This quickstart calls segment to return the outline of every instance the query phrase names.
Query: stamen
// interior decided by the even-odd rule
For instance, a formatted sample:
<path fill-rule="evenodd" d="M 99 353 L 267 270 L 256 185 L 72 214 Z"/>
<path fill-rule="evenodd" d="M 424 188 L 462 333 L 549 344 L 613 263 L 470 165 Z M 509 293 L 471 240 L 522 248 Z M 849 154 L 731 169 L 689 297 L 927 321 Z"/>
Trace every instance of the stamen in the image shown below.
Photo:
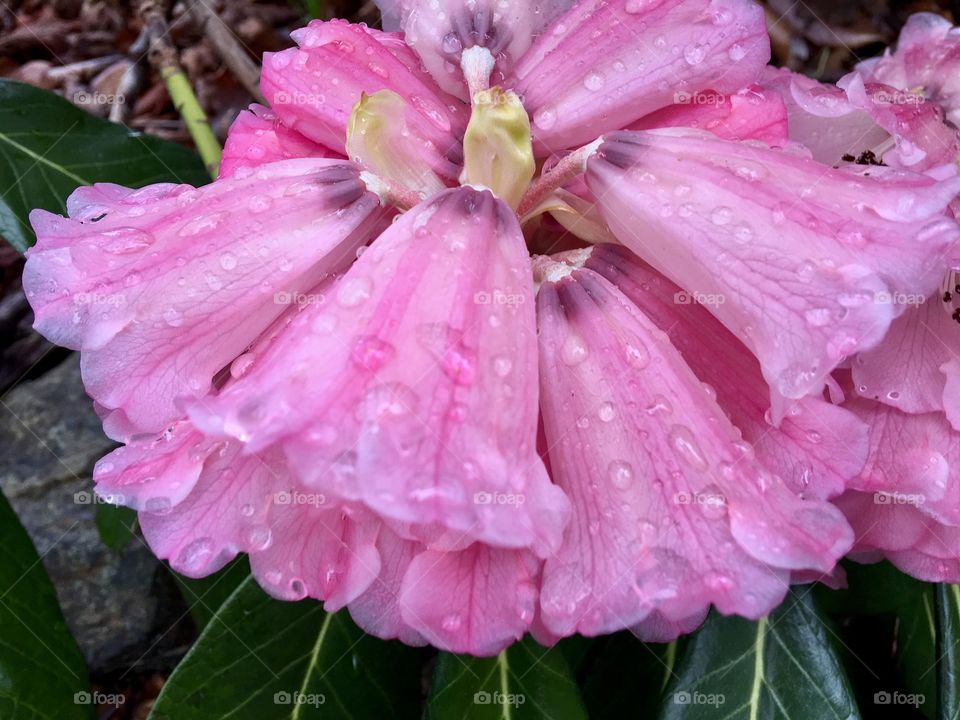
<path fill-rule="evenodd" d="M 536 255 L 531 258 L 535 287 L 537 291 L 545 283 L 555 283 L 570 275 L 576 270 L 583 267 L 592 254 L 593 247 L 563 253 L 554 256 Z"/>
<path fill-rule="evenodd" d="M 960 324 L 960 291 L 960 272 L 956 271 L 950 271 L 946 276 L 941 286 L 942 292 L 941 298 L 946 312 L 950 315 L 953 320 Z"/>
<path fill-rule="evenodd" d="M 462 72 L 467 83 L 472 101 L 478 93 L 488 90 L 490 86 L 490 78 L 496 62 L 492 53 L 485 47 L 477 45 L 463 50 L 460 61 Z"/>
<path fill-rule="evenodd" d="M 392 185 L 369 171 L 363 170 L 360 174 L 360 179 L 369 191 L 378 196 L 382 207 L 392 206 L 404 211 L 409 210 L 421 202 L 421 198 L 417 193 Z"/>
<path fill-rule="evenodd" d="M 569 154 L 558 162 L 554 167 L 531 184 L 524 195 L 519 206 L 518 213 L 522 218 L 535 209 L 552 193 L 586 171 L 586 164 L 590 157 L 596 153 L 603 141 L 603 137 Z"/>

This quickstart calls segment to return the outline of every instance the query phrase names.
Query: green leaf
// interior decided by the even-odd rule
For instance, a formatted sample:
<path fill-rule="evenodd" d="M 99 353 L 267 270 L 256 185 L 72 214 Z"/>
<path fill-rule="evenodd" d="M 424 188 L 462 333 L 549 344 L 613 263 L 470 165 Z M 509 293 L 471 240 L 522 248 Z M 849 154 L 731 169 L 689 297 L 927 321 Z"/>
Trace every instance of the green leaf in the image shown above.
<path fill-rule="evenodd" d="M 353 624 L 346 613 L 326 614 L 317 601 L 283 602 L 269 598 L 251 577 L 247 579 L 228 598 L 166 683 L 151 713 L 150 720 L 205 720 L 228 717 L 232 720 L 298 720 L 342 718 L 415 718 L 419 713 L 421 651 L 367 636 Z"/>
<path fill-rule="evenodd" d="M 7 720 L 90 720 L 93 714 L 86 667 L 79 650 L 65 623 L 55 592 L 32 543 L 5 497 L 0 493 L 0 642 L 0 718 Z"/>
<path fill-rule="evenodd" d="M 583 693 L 590 717 L 594 720 L 655 717 L 665 690 L 673 677 L 678 650 L 684 646 L 686 638 L 667 644 L 644 643 L 628 632 L 622 632 L 604 639 L 604 643 L 583 683 Z"/>
<path fill-rule="evenodd" d="M 136 511 L 127 507 L 98 502 L 96 506 L 95 522 L 101 541 L 114 552 L 120 552 L 135 534 L 137 525 L 137 515 Z"/>
<path fill-rule="evenodd" d="M 218 610 L 230 596 L 250 575 L 249 564 L 246 555 L 241 555 L 219 571 L 207 577 L 196 579 L 188 578 L 171 571 L 174 578 L 198 628 L 203 629 L 213 618 Z"/>
<path fill-rule="evenodd" d="M 815 592 L 821 607 L 828 610 L 841 621 L 839 632 L 845 645 L 843 654 L 849 675 L 864 707 L 873 707 L 877 695 L 901 699 L 909 696 L 919 701 L 915 718 L 921 713 L 932 720 L 936 715 L 937 678 L 936 665 L 938 657 L 935 612 L 935 586 L 909 577 L 886 561 L 870 565 L 846 564 L 848 586 L 846 590 L 834 591 L 819 587 Z"/>
<path fill-rule="evenodd" d="M 936 589 L 936 613 L 938 670 L 939 706 L 938 719 L 943 720 L 960 720 L 960 585 L 939 585 Z"/>
<path fill-rule="evenodd" d="M 158 182 L 180 182 L 198 185 L 211 181 L 196 153 L 173 143 L 144 135 L 91 115 L 51 92 L 9 80 L 0 79 L 0 235 L 21 252 L 36 241 L 27 219 L 30 209 L 40 208 L 64 214 L 66 197 L 78 186 L 101 182 L 112 182 L 131 187 L 139 187 Z"/>
<path fill-rule="evenodd" d="M 558 648 L 544 649 L 528 637 L 492 658 L 481 658 L 443 653 L 439 656 L 427 705 L 426 716 L 427 720 L 526 720 L 531 719 L 554 720 L 579 720 L 587 717 L 581 698 L 562 653 Z"/>
<path fill-rule="evenodd" d="M 781 607 L 769 616 L 756 622 L 713 614 L 691 639 L 677 665 L 675 678 L 668 687 L 659 716 L 662 720 L 716 720 L 721 717 L 727 720 L 810 720 L 846 720 L 860 717 L 852 691 L 833 643 L 832 632 L 809 597 L 809 588 L 799 587 L 788 595 Z"/>

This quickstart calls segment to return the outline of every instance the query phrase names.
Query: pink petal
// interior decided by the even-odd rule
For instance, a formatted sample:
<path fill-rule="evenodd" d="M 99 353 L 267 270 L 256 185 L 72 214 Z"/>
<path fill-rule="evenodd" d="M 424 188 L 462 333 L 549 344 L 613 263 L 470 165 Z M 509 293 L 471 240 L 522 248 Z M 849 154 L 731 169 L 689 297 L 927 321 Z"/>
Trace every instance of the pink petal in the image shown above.
<path fill-rule="evenodd" d="M 875 495 L 851 492 L 841 498 L 838 503 L 857 532 L 856 559 L 865 562 L 873 562 L 884 557 L 905 573 L 924 581 L 956 583 L 960 581 L 960 529 L 940 524 L 910 504 L 876 504 Z"/>
<path fill-rule="evenodd" d="M 837 83 L 845 91 L 852 105 L 862 109 L 896 141 L 895 149 L 882 154 L 883 160 L 887 165 L 914 170 L 920 172 L 951 164 L 960 152 L 960 136 L 955 128 L 945 124 L 943 112 L 935 103 L 927 101 L 922 95 L 873 82 L 865 83 L 863 77 L 856 73 L 852 73 Z"/>
<path fill-rule="evenodd" d="M 811 78 L 784 68 L 767 67 L 761 77 L 761 85 L 768 90 L 778 93 L 785 103 L 788 117 L 789 138 L 804 145 L 816 161 L 829 165 L 838 165 L 846 154 L 857 158 L 864 152 L 882 147 L 889 139 L 889 133 L 877 124 L 863 108 L 854 106 L 841 89 L 833 85 L 822 84 Z"/>
<path fill-rule="evenodd" d="M 919 94 L 864 79 L 859 73 L 852 73 L 841 79 L 837 86 L 822 84 L 812 79 L 785 69 L 767 68 L 762 80 L 764 86 L 780 94 L 787 105 L 790 138 L 805 145 L 817 161 L 833 165 L 840 163 L 846 155 L 856 158 L 870 150 L 887 165 L 921 172 L 950 163 L 960 150 L 960 140 L 955 129 L 946 125 L 941 109 Z"/>
<path fill-rule="evenodd" d="M 492 548 L 481 543 L 476 543 L 458 553 L 422 552 L 413 559 L 403 580 L 400 597 L 402 617 L 407 624 L 426 638 L 433 645 L 445 651 L 491 657 L 523 636 L 533 620 L 536 608 L 539 562 L 530 552 Z"/>
<path fill-rule="evenodd" d="M 527 50 L 536 36 L 573 4 L 573 0 L 529 0 L 505 3 L 492 0 L 377 0 L 377 4 L 385 14 L 385 28 L 403 29 L 405 41 L 418 53 L 425 67 L 443 90 L 468 101 L 469 94 L 460 69 L 462 51 L 478 45 L 487 48 L 498 61 L 491 79 L 491 85 L 502 85 L 511 67 Z"/>
<path fill-rule="evenodd" d="M 941 413 L 909 415 L 890 406 L 862 399 L 847 402 L 847 407 L 866 422 L 870 430 L 870 455 L 863 473 L 850 484 L 852 489 L 881 495 L 874 499 L 880 504 L 913 505 L 921 512 L 941 523 L 960 526 L 960 438 Z"/>
<path fill-rule="evenodd" d="M 375 543 L 380 524 L 376 518 L 360 508 L 326 507 L 326 498 L 320 494 L 302 491 L 297 483 L 287 483 L 294 489 L 274 495 L 267 520 L 271 535 L 269 542 L 261 542 L 261 548 L 250 555 L 251 571 L 265 591 L 280 600 L 299 600 L 309 596 L 324 600 L 324 609 L 329 612 L 337 611 L 356 599 L 375 581 L 381 570 L 381 560 Z"/>
<path fill-rule="evenodd" d="M 467 110 L 459 101 L 438 91 L 431 77 L 420 68 L 420 60 L 399 36 L 339 20 L 326 22 L 314 21 L 292 34 L 299 47 L 264 55 L 261 89 L 276 114 L 286 126 L 337 152 L 344 153 L 348 119 L 361 94 L 387 90 L 397 93 L 408 102 L 407 123 L 412 136 L 424 143 L 421 149 L 437 173 L 452 180 L 457 178 L 462 160 L 461 138 L 468 118 Z"/>
<path fill-rule="evenodd" d="M 625 127 L 647 114 L 675 103 L 677 93 L 692 94 L 706 90 L 732 94 L 755 80 L 769 58 L 769 44 L 762 8 L 746 0 L 635 0 L 613 3 L 602 0 L 582 0 L 540 37 L 517 64 L 509 84 L 521 95 L 533 121 L 535 144 L 540 155 L 588 143 L 604 133 Z"/>
<path fill-rule="evenodd" d="M 241 111 L 229 129 L 219 167 L 219 179 L 233 176 L 241 168 L 253 168 L 275 161 L 306 157 L 329 158 L 343 157 L 328 148 L 313 142 L 295 131 L 283 125 L 272 111 L 260 105 L 252 104 L 247 111 Z"/>
<path fill-rule="evenodd" d="M 386 527 L 381 527 L 376 545 L 381 560 L 380 573 L 365 591 L 349 603 L 349 611 L 352 618 L 364 631 L 381 639 L 398 639 L 409 645 L 419 646 L 427 644 L 426 639 L 403 620 L 399 599 L 403 579 L 413 559 L 424 550 L 419 543 L 402 539 Z"/>
<path fill-rule="evenodd" d="M 536 342 L 530 263 L 515 214 L 488 192 L 466 188 L 448 191 L 406 213 L 366 251 L 337 285 L 336 302 L 306 308 L 248 374 L 212 400 L 192 406 L 189 413 L 207 432 L 237 436 L 255 450 L 282 442 L 297 476 L 328 495 L 361 500 L 384 517 L 419 527 L 427 540 L 439 529 L 462 541 L 472 538 L 507 547 L 534 547 L 542 553 L 558 546 L 568 507 L 563 494 L 552 485 L 534 447 L 537 417 Z M 449 547 L 450 537 L 438 540 L 439 546 Z"/>
<path fill-rule="evenodd" d="M 769 407 L 769 389 L 761 374 L 759 363 L 746 347 L 713 316 L 707 309 L 621 246 L 601 245 L 593 248 L 585 265 L 609 280 L 655 324 L 666 329 L 671 340 L 699 379 L 706 384 L 734 426 L 738 428 L 766 467 L 784 479 L 791 490 L 806 497 L 824 499 L 838 495 L 846 489 L 847 482 L 862 471 L 868 451 L 867 425 L 850 412 L 814 397 L 801 398 L 793 404 L 779 425 L 773 425 Z"/>
<path fill-rule="evenodd" d="M 541 596 L 545 625 L 556 634 L 600 634 L 636 625 L 655 611 L 673 623 L 701 615 L 711 603 L 720 611 L 757 618 L 781 601 L 789 585 L 789 570 L 807 568 L 828 572 L 851 544 L 850 530 L 834 507 L 824 502 L 800 500 L 761 465 L 666 336 L 615 288 L 593 271 L 553 265 L 545 274 L 538 298 L 541 355 L 542 411 L 553 476 L 571 498 L 575 514 L 559 552 L 546 560 Z"/>
<path fill-rule="evenodd" d="M 783 100 L 777 93 L 764 89 L 758 85 L 751 85 L 731 95 L 724 95 L 710 90 L 694 93 L 679 93 L 674 104 L 647 115 L 631 125 L 629 130 L 643 130 L 661 127 L 691 127 L 706 130 L 724 139 L 737 140 L 756 140 L 774 146 L 784 146 L 788 140 L 787 111 Z"/>
<path fill-rule="evenodd" d="M 70 219 L 35 210 L 31 217 L 39 240 L 30 251 L 22 280 L 35 313 L 37 330 L 58 344 L 83 350 L 82 369 L 87 392 L 107 411 L 123 409 L 126 429 L 156 433 L 183 414 L 174 405 L 178 396 L 201 397 L 209 391 L 212 377 L 254 340 L 297 296 L 345 265 L 381 221 L 378 199 L 366 190 L 354 167 L 340 161 L 304 159 L 271 164 L 195 190 L 187 186 L 154 186 L 135 191 L 115 187 L 78 191 L 70 203 Z"/>
<path fill-rule="evenodd" d="M 93 474 L 96 492 L 102 497 L 116 504 L 126 505 L 135 509 L 162 512 L 179 503 L 191 492 L 201 474 L 206 459 L 224 448 L 223 440 L 207 439 L 187 421 L 177 421 L 156 438 L 139 439 L 115 450 L 96 463 Z"/>
<path fill-rule="evenodd" d="M 272 537 L 268 517 L 274 487 L 282 487 L 288 482 L 283 464 L 275 459 L 243 455 L 240 443 L 219 441 L 219 451 L 201 457 L 199 476 L 186 497 L 171 507 L 147 506 L 141 509 L 139 520 L 146 540 L 157 557 L 168 560 L 175 571 L 189 577 L 203 577 L 220 569 L 240 552 L 256 553 Z M 149 461 L 144 463 L 145 469 L 150 467 Z M 186 448 L 180 451 L 186 457 Z"/>
<path fill-rule="evenodd" d="M 956 405 L 947 400 L 947 381 L 956 382 L 958 368 L 950 362 L 960 356 L 960 327 L 951 317 L 947 308 L 951 309 L 938 294 L 923 303 L 923 298 L 891 297 L 891 302 L 899 301 L 907 305 L 902 315 L 894 321 L 881 343 L 872 349 L 857 355 L 852 365 L 854 382 L 859 395 L 872 398 L 908 413 L 951 412 Z"/>
<path fill-rule="evenodd" d="M 945 259 L 960 234 L 957 224 L 941 214 L 960 186 L 960 177 L 942 181 L 881 168 L 834 170 L 792 153 L 722 140 L 694 130 L 663 130 L 612 134 L 589 163 L 587 179 L 606 220 L 618 239 L 695 297 L 706 298 L 712 313 L 753 350 L 774 393 L 793 399 L 820 391 L 829 372 L 851 355 L 878 343 L 898 310 L 881 299 L 896 293 L 929 293 L 939 284 Z"/>

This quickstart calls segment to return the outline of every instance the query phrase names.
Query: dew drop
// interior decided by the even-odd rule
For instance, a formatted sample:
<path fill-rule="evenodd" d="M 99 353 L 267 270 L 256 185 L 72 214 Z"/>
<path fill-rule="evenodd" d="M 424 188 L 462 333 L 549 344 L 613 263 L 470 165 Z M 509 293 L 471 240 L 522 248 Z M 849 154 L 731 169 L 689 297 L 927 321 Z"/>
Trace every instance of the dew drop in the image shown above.
<path fill-rule="evenodd" d="M 341 306 L 346 308 L 355 307 L 361 304 L 371 296 L 372 289 L 372 283 L 369 279 L 361 277 L 345 279 L 338 288 L 337 297 L 337 301 Z"/>
<path fill-rule="evenodd" d="M 617 488 L 622 490 L 628 488 L 632 483 L 634 476 L 633 466 L 628 462 L 621 460 L 613 460 L 608 467 L 608 473 L 611 483 Z"/>

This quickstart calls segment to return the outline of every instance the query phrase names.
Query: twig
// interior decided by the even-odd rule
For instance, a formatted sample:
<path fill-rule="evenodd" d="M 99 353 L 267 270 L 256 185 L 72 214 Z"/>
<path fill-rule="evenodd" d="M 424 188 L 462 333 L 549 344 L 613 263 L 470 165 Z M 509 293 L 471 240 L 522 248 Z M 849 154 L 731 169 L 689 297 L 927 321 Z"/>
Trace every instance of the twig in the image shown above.
<path fill-rule="evenodd" d="M 206 0 L 191 0 L 190 10 L 194 19 L 200 26 L 204 34 L 225 63 L 252 97 L 261 103 L 265 102 L 259 88 L 260 71 L 257 65 L 251 58 L 232 31 L 219 16 L 214 9 L 207 4 Z"/>
<path fill-rule="evenodd" d="M 100 57 L 72 63 L 63 66 L 51 68 L 47 73 L 47 78 L 60 80 L 75 77 L 80 78 L 87 77 L 107 68 L 119 60 L 123 59 L 123 56 L 119 54 L 112 54 Z"/>
<path fill-rule="evenodd" d="M 169 29 L 166 18 L 169 7 L 169 0 L 138 0 L 136 8 L 144 24 L 149 40 L 149 58 L 151 65 L 157 69 L 178 112 L 182 118 L 211 177 L 216 178 L 221 154 L 221 147 L 202 108 L 199 103 L 187 78 L 179 64 L 178 54 L 169 36 Z"/>
<path fill-rule="evenodd" d="M 136 99 L 142 90 L 147 78 L 144 57 L 150 40 L 146 26 L 128 49 L 128 56 L 130 64 L 118 83 L 117 92 L 110 110 L 109 117 L 110 121 L 125 125 L 129 124 L 136 103 Z"/>

